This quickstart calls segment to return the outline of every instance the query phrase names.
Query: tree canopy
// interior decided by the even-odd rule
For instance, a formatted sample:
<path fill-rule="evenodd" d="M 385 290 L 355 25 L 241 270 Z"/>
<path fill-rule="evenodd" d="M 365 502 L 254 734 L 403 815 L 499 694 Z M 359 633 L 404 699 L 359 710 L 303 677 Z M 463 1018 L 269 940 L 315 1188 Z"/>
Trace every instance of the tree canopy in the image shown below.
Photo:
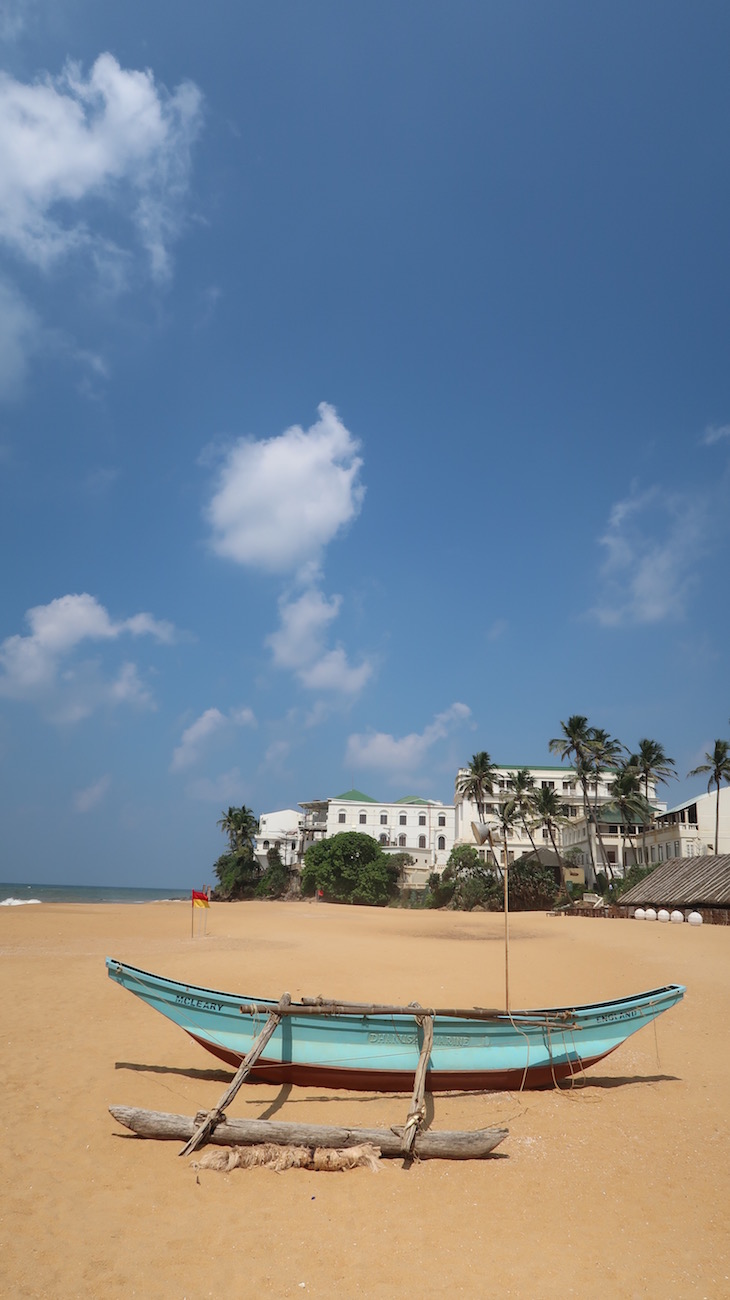
<path fill-rule="evenodd" d="M 325 900 L 343 903 L 384 906 L 391 895 L 393 884 L 393 874 L 389 868 L 388 857 L 371 836 L 357 832 L 342 832 L 331 838 L 323 839 L 311 845 L 305 853 L 301 881 L 302 893 L 309 897 L 322 890 Z"/>
<path fill-rule="evenodd" d="M 475 803 L 480 821 L 484 822 L 487 797 L 492 795 L 496 769 L 487 751 L 480 751 L 473 755 L 470 764 L 464 773 L 460 775 L 457 781 L 457 790 L 465 798 Z"/>
<path fill-rule="evenodd" d="M 229 807 L 217 823 L 228 838 L 229 850 L 218 858 L 214 866 L 214 871 L 220 883 L 215 892 L 221 899 L 230 900 L 243 898 L 252 895 L 262 873 L 254 855 L 254 840 L 259 826 L 253 811 L 244 805 L 240 807 Z"/>

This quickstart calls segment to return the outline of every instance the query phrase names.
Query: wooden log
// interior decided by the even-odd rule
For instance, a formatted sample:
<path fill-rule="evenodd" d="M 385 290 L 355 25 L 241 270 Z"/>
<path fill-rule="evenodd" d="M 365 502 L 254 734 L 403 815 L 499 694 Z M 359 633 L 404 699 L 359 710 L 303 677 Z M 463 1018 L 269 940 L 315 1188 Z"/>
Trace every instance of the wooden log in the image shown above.
<path fill-rule="evenodd" d="M 270 1014 L 266 1024 L 254 1041 L 250 1050 L 241 1063 L 234 1077 L 214 1108 L 205 1115 L 180 1153 L 181 1156 L 191 1154 L 196 1148 L 204 1143 L 212 1130 L 222 1117 L 226 1106 L 232 1101 L 281 1021 L 281 1013 L 291 1002 L 290 993 L 283 993 L 276 1012 Z"/>
<path fill-rule="evenodd" d="M 434 1017 L 486 1021 L 510 1019 L 521 1025 L 531 1026 L 577 1027 L 573 1011 L 568 1009 L 555 1012 L 534 1012 L 528 1013 L 514 1012 L 508 1017 L 503 1009 L 492 1009 L 476 1007 L 471 1009 L 459 1008 L 424 1008 L 423 1013 Z M 375 1004 L 365 1004 L 303 998 L 300 1002 L 292 1003 L 280 1013 L 284 1016 L 296 1017 L 313 1016 L 332 1016 L 369 1017 L 403 1015 L 412 1017 L 414 1010 L 413 1005 Z M 258 1015 L 269 1015 L 274 1008 L 272 1003 L 253 1000 L 240 1003 L 240 1011 L 245 1014 Z"/>
<path fill-rule="evenodd" d="M 400 1126 L 384 1129 L 353 1128 L 259 1120 L 233 1120 L 224 1118 L 207 1138 L 210 1143 L 218 1145 L 257 1145 L 263 1143 L 331 1148 L 345 1148 L 363 1143 L 369 1143 L 380 1148 L 384 1157 L 402 1157 L 404 1128 Z M 478 1159 L 486 1156 L 508 1136 L 508 1129 L 486 1128 L 472 1131 L 421 1131 L 416 1136 L 412 1153 L 421 1159 Z M 113 1105 L 109 1111 L 119 1123 L 142 1137 L 166 1140 L 182 1140 L 191 1138 L 197 1123 L 192 1117 Z"/>
<path fill-rule="evenodd" d="M 423 1041 L 416 1070 L 411 1104 L 405 1128 L 403 1142 L 403 1152 L 407 1155 L 411 1152 L 417 1134 L 425 1117 L 425 1091 L 426 1073 L 433 1042 L 434 1020 L 433 1015 L 421 1015 L 416 1017 L 417 1023 L 423 1030 Z"/>

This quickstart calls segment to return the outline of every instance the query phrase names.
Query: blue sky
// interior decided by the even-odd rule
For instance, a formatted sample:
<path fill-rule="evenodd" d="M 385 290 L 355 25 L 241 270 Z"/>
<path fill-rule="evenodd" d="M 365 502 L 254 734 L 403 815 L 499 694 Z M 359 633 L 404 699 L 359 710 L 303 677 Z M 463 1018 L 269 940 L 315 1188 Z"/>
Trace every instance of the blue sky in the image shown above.
<path fill-rule="evenodd" d="M 3 572 L 0 630 L 0 805 L 4 880 L 185 886 L 207 880 L 223 842 L 215 823 L 230 802 L 264 812 L 356 786 L 384 799 L 415 793 L 451 801 L 456 768 L 483 747 L 500 763 L 543 763 L 562 717 L 581 712 L 632 747 L 643 735 L 661 740 L 683 776 L 728 727 L 730 409 L 729 100 L 730 12 L 724 4 L 426 2 L 195 3 L 100 5 L 84 0 L 0 1 L 0 465 Z M 671 802 L 699 787 L 682 779 L 665 792 Z"/>

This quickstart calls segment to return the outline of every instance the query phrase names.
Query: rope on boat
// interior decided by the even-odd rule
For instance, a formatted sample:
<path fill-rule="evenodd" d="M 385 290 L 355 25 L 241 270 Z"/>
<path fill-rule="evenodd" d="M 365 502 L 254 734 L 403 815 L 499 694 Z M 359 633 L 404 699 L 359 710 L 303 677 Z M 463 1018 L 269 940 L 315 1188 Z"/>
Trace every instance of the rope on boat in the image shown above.
<path fill-rule="evenodd" d="M 518 1093 L 521 1094 L 524 1090 L 529 1070 L 531 1045 L 528 1034 L 520 1027 L 515 1022 L 512 1012 L 508 1009 L 506 1014 L 508 1015 L 511 1024 L 514 1029 L 524 1037 L 527 1045 L 527 1053 L 525 1065 Z M 548 1036 L 550 1032 L 549 1026 L 546 1026 L 548 1030 Z"/>

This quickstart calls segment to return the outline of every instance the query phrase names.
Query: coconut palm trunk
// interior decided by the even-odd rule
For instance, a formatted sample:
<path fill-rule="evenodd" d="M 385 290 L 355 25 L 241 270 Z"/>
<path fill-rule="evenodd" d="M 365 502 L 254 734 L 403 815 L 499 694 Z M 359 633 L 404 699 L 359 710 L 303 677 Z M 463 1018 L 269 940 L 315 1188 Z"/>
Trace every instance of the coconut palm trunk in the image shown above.
<path fill-rule="evenodd" d="M 637 752 L 630 755 L 626 765 L 634 769 L 642 781 L 644 798 L 650 816 L 642 822 L 642 854 L 644 865 L 648 865 L 647 826 L 653 819 L 649 802 L 649 783 L 666 783 L 669 778 L 676 778 L 674 759 L 668 758 L 661 743 L 649 738 L 641 738 Z"/>
<path fill-rule="evenodd" d="M 720 787 L 722 781 L 730 782 L 730 742 L 723 740 L 715 740 L 713 752 L 705 752 L 705 758 L 709 761 L 689 772 L 687 776 L 692 776 L 709 773 L 708 793 L 712 786 L 716 785 L 715 845 L 714 850 L 716 856 L 719 850 L 719 823 L 720 801 Z"/>
<path fill-rule="evenodd" d="M 586 831 L 590 863 L 593 879 L 591 883 L 595 882 L 596 872 L 596 857 L 594 839 L 595 818 L 592 812 L 588 784 L 588 776 L 581 759 L 576 765 L 577 774 L 579 778 L 582 793 L 584 817 L 586 824 Z"/>
<path fill-rule="evenodd" d="M 527 814 L 531 806 L 531 796 L 534 789 L 534 780 L 528 768 L 522 768 L 508 774 L 514 793 L 514 800 L 521 824 L 530 843 L 534 855 L 538 856 L 538 849 L 533 838 L 527 818 Z"/>
<path fill-rule="evenodd" d="M 560 802 L 554 789 L 547 787 L 542 787 L 535 791 L 532 800 L 533 809 L 536 815 L 535 825 L 541 825 L 546 829 L 555 854 L 557 858 L 561 880 L 561 887 L 565 896 L 569 898 L 564 863 L 556 842 L 555 831 L 558 825 L 567 821 L 564 812 L 564 806 Z"/>

